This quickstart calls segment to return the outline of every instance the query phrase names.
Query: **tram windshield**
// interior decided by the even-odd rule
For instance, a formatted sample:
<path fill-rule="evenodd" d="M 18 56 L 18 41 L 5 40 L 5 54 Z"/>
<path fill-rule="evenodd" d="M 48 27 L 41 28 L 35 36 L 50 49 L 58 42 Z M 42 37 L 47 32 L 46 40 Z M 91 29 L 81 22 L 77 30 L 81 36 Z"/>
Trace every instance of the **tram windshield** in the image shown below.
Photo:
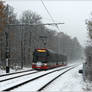
<path fill-rule="evenodd" d="M 47 52 L 35 52 L 33 56 L 33 61 L 35 62 L 39 61 L 44 62 L 46 62 L 47 56 Z"/>

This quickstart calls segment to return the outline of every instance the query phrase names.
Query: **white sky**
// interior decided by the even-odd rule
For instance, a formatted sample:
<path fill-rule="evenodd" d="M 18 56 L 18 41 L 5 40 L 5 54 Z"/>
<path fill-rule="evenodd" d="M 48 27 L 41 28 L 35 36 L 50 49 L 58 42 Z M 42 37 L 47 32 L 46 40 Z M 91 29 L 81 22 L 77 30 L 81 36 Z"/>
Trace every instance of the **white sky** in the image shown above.
<path fill-rule="evenodd" d="M 77 37 L 80 43 L 84 46 L 86 45 L 86 41 L 88 38 L 87 32 L 87 28 L 85 24 L 85 20 L 90 18 L 92 16 L 90 15 L 92 11 L 92 1 L 80 1 L 74 0 L 76 1 L 71 0 L 67 1 L 69 0 L 64 1 L 62 0 L 63 1 L 57 0 L 43 0 L 46 6 L 53 18 L 54 18 L 55 22 L 62 22 L 66 23 L 63 25 L 59 25 L 60 29 L 65 33 L 66 33 L 72 37 Z M 42 16 L 44 24 L 45 23 L 52 22 L 48 14 L 42 4 L 40 0 L 19 0 L 21 1 L 15 0 L 6 0 L 8 4 L 14 7 L 16 13 L 19 13 L 16 15 L 20 16 L 20 15 L 24 10 L 28 10 L 29 9 L 38 14 Z M 57 29 L 55 26 L 54 28 L 57 30 Z"/>

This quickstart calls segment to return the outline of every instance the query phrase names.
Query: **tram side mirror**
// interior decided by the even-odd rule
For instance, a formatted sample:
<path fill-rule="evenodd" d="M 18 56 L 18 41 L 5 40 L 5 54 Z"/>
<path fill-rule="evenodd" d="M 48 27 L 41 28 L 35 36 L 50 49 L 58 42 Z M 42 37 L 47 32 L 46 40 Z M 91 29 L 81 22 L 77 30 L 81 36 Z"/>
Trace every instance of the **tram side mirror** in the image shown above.
<path fill-rule="evenodd" d="M 83 71 L 82 69 L 78 71 L 80 72 L 78 73 L 81 73 L 82 75 Z"/>

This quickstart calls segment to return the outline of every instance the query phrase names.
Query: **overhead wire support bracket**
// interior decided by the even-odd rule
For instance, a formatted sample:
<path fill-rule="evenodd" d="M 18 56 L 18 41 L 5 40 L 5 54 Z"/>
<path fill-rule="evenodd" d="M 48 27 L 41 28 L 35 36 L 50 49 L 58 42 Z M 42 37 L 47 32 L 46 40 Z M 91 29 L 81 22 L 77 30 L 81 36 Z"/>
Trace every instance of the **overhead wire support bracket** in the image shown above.
<path fill-rule="evenodd" d="M 22 23 L 24 24 L 8 24 L 6 25 L 13 26 L 33 26 L 46 25 L 56 25 L 65 24 L 63 23 L 49 23 L 37 24 L 26 24 Z"/>
<path fill-rule="evenodd" d="M 54 24 L 55 22 L 52 16 L 46 6 L 44 2 L 42 1 L 44 0 L 41 0 L 42 3 L 45 9 L 53 22 Z M 59 32 L 60 30 L 60 29 L 57 24 L 55 25 L 57 28 Z"/>

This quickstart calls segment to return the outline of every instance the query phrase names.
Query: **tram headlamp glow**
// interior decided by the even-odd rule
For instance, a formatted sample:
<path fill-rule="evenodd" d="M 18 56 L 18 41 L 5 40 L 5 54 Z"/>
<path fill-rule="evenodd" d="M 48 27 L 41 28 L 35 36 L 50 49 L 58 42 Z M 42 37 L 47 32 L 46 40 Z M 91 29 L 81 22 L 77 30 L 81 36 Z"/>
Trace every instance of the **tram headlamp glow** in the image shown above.
<path fill-rule="evenodd" d="M 45 66 L 47 66 L 46 62 L 44 65 Z"/>
<path fill-rule="evenodd" d="M 31 63 L 34 65 L 36 63 Z"/>

